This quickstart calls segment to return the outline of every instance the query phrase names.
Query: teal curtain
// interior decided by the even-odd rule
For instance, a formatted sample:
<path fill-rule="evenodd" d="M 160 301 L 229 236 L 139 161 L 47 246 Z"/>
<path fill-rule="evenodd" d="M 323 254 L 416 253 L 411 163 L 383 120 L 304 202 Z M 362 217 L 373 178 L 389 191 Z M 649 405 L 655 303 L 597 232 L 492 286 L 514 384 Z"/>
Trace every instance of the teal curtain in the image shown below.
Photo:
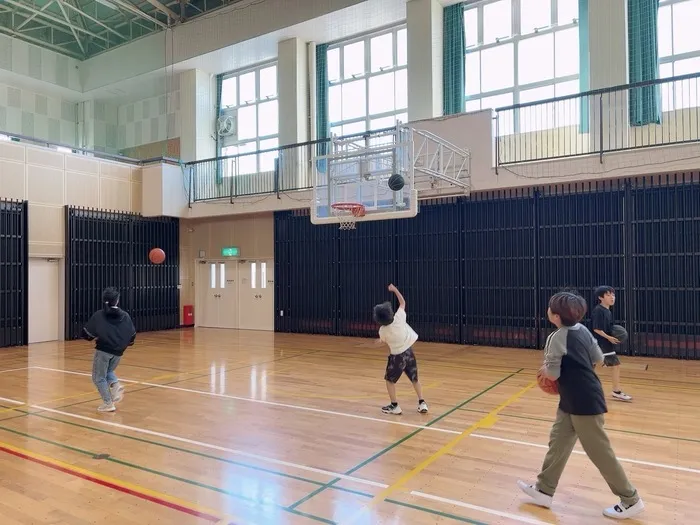
<path fill-rule="evenodd" d="M 317 109 L 316 119 L 317 139 L 326 139 L 330 137 L 329 124 L 329 85 L 327 65 L 327 56 L 328 44 L 320 44 L 316 46 L 316 91 Z M 329 151 L 328 146 L 328 142 L 322 142 L 317 145 L 317 156 L 325 155 Z M 322 172 L 325 172 L 325 159 L 318 162 L 317 169 Z"/>
<path fill-rule="evenodd" d="M 579 28 L 579 58 L 580 70 L 579 87 L 580 93 L 584 93 L 590 90 L 590 70 L 589 47 L 589 11 L 588 0 L 579 0 L 578 8 Z M 589 123 L 590 101 L 588 96 L 583 96 L 580 100 L 580 133 L 588 133 L 589 129 Z"/>
<path fill-rule="evenodd" d="M 629 82 L 632 83 L 655 80 L 659 78 L 657 23 L 659 0 L 628 0 L 628 28 Z M 661 85 L 652 85 L 631 89 L 629 93 L 629 111 L 630 125 L 637 126 L 661 122 Z"/>
<path fill-rule="evenodd" d="M 461 2 L 444 8 L 443 14 L 443 115 L 451 115 L 464 112 L 465 104 L 465 54 L 466 44 L 464 14 L 464 4 Z"/>
<path fill-rule="evenodd" d="M 221 104 L 222 96 L 222 91 L 223 75 L 217 75 L 216 80 L 216 95 L 217 121 L 215 126 L 216 134 L 216 183 L 220 185 L 223 181 L 222 166 L 222 161 L 217 158 L 221 156 L 221 140 L 218 131 L 218 119 L 222 114 Z"/>

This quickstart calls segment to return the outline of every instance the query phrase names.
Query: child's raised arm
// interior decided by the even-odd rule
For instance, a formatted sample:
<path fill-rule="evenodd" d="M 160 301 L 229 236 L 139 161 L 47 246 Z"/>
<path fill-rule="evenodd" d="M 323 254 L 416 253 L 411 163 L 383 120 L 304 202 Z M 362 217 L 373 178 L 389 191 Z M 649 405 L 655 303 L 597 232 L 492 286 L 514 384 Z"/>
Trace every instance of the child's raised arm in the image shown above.
<path fill-rule="evenodd" d="M 396 295 L 397 299 L 399 303 L 399 308 L 401 308 L 405 310 L 406 306 L 406 304 L 405 300 L 403 296 L 395 286 L 395 285 L 391 284 L 388 286 L 388 290 Z"/>

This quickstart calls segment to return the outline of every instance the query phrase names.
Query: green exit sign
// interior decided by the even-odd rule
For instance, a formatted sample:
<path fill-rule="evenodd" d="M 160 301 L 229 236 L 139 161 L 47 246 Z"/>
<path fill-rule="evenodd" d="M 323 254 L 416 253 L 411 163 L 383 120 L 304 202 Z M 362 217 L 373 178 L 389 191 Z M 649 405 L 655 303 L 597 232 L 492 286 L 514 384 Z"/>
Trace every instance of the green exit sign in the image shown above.
<path fill-rule="evenodd" d="M 221 249 L 221 255 L 224 257 L 236 257 L 240 255 L 240 251 L 238 247 L 225 247 Z"/>

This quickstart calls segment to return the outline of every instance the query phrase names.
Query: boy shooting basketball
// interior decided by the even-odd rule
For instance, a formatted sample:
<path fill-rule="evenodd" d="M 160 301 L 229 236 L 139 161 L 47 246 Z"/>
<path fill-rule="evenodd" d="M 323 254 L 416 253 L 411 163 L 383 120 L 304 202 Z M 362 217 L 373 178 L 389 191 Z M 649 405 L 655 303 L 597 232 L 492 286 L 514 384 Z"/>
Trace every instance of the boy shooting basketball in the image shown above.
<path fill-rule="evenodd" d="M 610 309 L 615 303 L 616 298 L 614 289 L 609 286 L 600 286 L 594 290 L 595 296 L 599 303 L 593 310 L 591 315 L 592 319 L 591 325 L 593 330 L 594 335 L 604 355 L 604 366 L 611 367 L 613 387 L 612 398 L 622 401 L 631 401 L 632 397 L 622 391 L 620 384 L 620 361 L 615 350 L 616 345 L 620 344 L 619 340 L 611 335 L 613 323 L 613 317 Z"/>
<path fill-rule="evenodd" d="M 385 343 L 389 348 L 390 353 L 388 360 L 385 376 L 386 384 L 391 403 L 381 409 L 384 413 L 398 415 L 403 412 L 398 404 L 396 394 L 396 385 L 402 374 L 406 374 L 411 381 L 418 397 L 418 413 L 428 413 L 428 406 L 423 398 L 421 385 L 418 379 L 418 372 L 416 359 L 412 349 L 413 344 L 417 341 L 418 335 L 406 322 L 406 303 L 404 297 L 394 285 L 390 283 L 388 290 L 396 295 L 399 305 L 398 311 L 394 312 L 390 301 L 374 306 L 374 319 L 380 325 L 378 343 Z"/>
<path fill-rule="evenodd" d="M 536 484 L 532 485 L 518 480 L 518 486 L 539 506 L 550 508 L 562 473 L 578 439 L 587 455 L 597 468 L 614 494 L 620 498 L 620 503 L 603 510 L 605 516 L 616 519 L 626 519 L 636 516 L 644 510 L 644 505 L 635 488 L 629 481 L 612 448 L 604 428 L 604 415 L 607 411 L 605 398 L 600 380 L 594 370 L 596 364 L 603 362 L 603 354 L 594 337 L 580 322 L 586 311 L 586 301 L 578 295 L 567 291 L 553 295 L 549 302 L 548 319 L 558 328 L 546 339 L 543 372 L 550 380 L 557 380 L 560 400 L 556 418 L 550 434 L 549 448 Z"/>
<path fill-rule="evenodd" d="M 103 401 L 102 405 L 96 409 L 100 412 L 112 412 L 116 410 L 115 404 L 122 400 L 125 388 L 120 384 L 115 371 L 126 348 L 134 344 L 136 331 L 129 314 L 119 308 L 119 293 L 113 286 L 105 289 L 102 296 L 103 308 L 95 312 L 83 329 L 83 337 L 89 341 L 96 340 L 96 347 L 93 362 L 92 379 Z"/>

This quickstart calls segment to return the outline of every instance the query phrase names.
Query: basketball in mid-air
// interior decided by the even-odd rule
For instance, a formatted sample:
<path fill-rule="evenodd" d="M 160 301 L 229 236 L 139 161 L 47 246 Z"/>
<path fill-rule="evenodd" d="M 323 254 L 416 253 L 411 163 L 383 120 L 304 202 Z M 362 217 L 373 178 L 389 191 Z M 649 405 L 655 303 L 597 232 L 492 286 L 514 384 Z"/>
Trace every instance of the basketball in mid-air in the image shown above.
<path fill-rule="evenodd" d="M 403 177 L 399 174 L 394 174 L 389 177 L 388 184 L 389 188 L 393 191 L 397 191 L 401 190 L 404 186 L 405 182 Z"/>
<path fill-rule="evenodd" d="M 152 248 L 149 253 L 149 260 L 154 264 L 160 264 L 164 262 L 166 258 L 165 252 L 159 248 Z"/>

